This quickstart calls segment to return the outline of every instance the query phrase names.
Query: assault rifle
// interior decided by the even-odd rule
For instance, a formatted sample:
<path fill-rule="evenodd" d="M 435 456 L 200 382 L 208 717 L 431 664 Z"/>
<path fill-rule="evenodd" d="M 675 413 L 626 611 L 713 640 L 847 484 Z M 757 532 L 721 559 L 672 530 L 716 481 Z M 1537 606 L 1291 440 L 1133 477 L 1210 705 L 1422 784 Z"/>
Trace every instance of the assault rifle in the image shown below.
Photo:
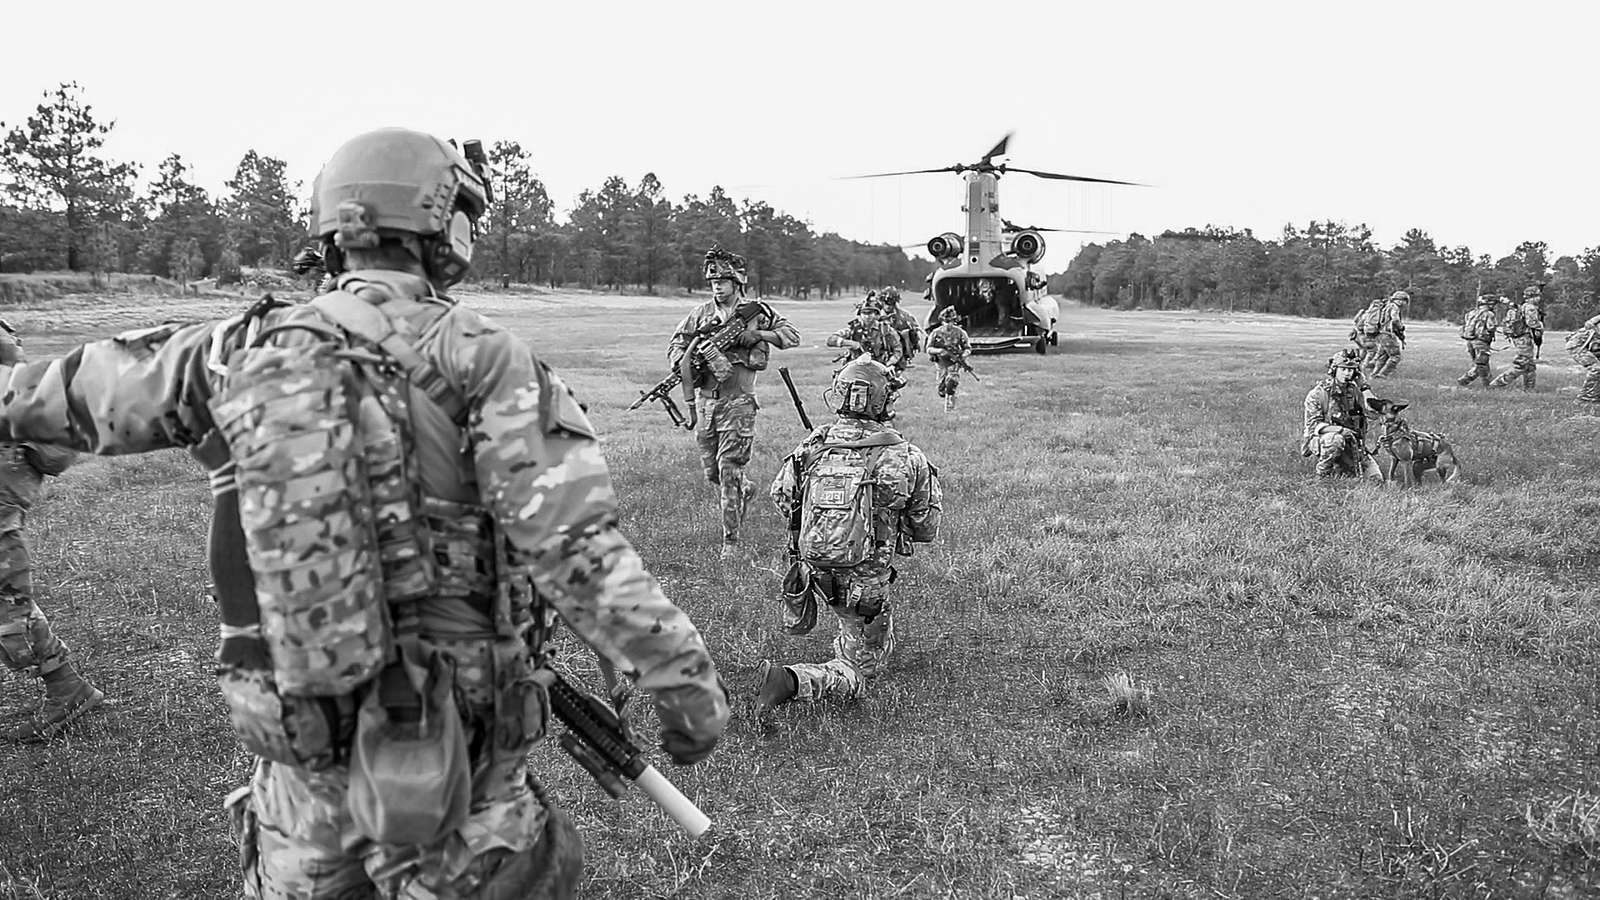
<path fill-rule="evenodd" d="M 710 827 L 710 819 L 658 771 L 644 760 L 641 749 L 633 743 L 617 714 L 602 700 L 574 686 L 553 669 L 545 668 L 552 680 L 548 687 L 551 706 L 557 717 L 568 729 L 558 740 L 559 745 L 592 775 L 598 784 L 615 799 L 626 793 L 623 776 L 636 783 L 655 804 L 691 836 L 698 837 Z"/>
<path fill-rule="evenodd" d="M 631 411 L 650 401 L 660 401 L 674 425 L 692 431 L 698 422 L 694 393 L 694 385 L 703 354 L 722 351 L 733 345 L 754 319 L 764 311 L 762 304 L 750 300 L 738 305 L 729 319 L 723 323 L 706 325 L 692 335 L 677 366 L 664 378 L 649 390 L 640 392 L 640 396 L 627 409 Z M 681 388 L 685 404 L 689 407 L 687 415 L 679 408 L 672 396 L 674 388 Z"/>

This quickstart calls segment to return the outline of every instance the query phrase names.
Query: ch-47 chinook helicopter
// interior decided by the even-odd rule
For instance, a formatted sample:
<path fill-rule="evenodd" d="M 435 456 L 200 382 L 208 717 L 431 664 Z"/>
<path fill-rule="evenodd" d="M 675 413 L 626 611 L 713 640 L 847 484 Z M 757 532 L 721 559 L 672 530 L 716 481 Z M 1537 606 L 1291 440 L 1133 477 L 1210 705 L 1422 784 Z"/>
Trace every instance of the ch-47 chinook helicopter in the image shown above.
<path fill-rule="evenodd" d="M 963 173 L 966 184 L 966 236 L 949 231 L 929 239 L 925 248 L 942 266 L 932 274 L 928 295 L 934 304 L 926 320 L 929 329 L 939 326 L 939 315 L 945 307 L 955 306 L 977 352 L 1031 347 L 1039 354 L 1058 342 L 1057 324 L 1060 314 L 1058 301 L 1046 293 L 1044 277 L 1032 271 L 1046 253 L 1042 232 L 1076 230 L 1013 225 L 999 216 L 998 180 L 1006 172 L 1018 172 L 1054 180 L 1125 185 L 1138 183 L 1010 167 L 993 159 L 1006 155 L 1009 133 L 976 163 L 951 165 L 939 168 L 856 176 L 866 178 L 948 172 Z"/>

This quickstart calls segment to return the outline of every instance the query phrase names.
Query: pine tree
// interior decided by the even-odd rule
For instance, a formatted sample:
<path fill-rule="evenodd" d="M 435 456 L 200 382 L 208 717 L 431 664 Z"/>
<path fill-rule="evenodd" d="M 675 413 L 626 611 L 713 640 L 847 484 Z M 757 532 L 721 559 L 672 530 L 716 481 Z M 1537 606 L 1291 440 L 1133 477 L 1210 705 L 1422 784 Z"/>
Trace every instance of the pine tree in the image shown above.
<path fill-rule="evenodd" d="M 45 94 L 46 102 L 39 104 L 25 125 L 14 127 L 0 144 L 0 167 L 8 176 L 6 189 L 23 207 L 61 212 L 65 221 L 57 237 L 68 269 L 81 270 L 88 262 L 88 245 L 97 225 L 120 218 L 132 195 L 132 182 L 137 170 L 133 164 L 110 162 L 100 154 L 106 137 L 115 126 L 115 121 L 100 123 L 82 97 L 82 88 L 75 82 L 68 82 Z"/>

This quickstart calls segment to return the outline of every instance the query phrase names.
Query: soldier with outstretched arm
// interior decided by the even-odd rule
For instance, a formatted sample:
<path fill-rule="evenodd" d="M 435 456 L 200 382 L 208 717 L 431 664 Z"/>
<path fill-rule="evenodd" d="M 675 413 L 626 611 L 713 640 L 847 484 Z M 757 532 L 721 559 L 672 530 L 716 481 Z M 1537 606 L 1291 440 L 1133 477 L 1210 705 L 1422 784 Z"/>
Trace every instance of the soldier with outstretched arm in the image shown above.
<path fill-rule="evenodd" d="M 547 800 L 528 772 L 528 752 L 544 735 L 549 707 L 545 641 L 559 618 L 607 663 L 653 694 L 664 751 L 680 765 L 702 761 L 717 743 L 729 717 L 727 698 L 698 629 L 665 595 L 619 527 L 616 496 L 594 431 L 573 395 L 520 338 L 443 293 L 467 272 L 476 224 L 489 203 L 484 172 L 438 138 L 401 128 L 361 134 L 338 149 L 315 182 L 312 217 L 336 290 L 303 305 L 259 304 L 246 314 L 217 322 L 161 326 L 83 345 L 57 360 L 0 367 L 0 440 L 37 440 L 108 455 L 189 446 L 211 468 L 218 493 L 237 491 L 213 530 L 213 562 L 246 546 L 254 577 L 217 584 L 223 616 L 218 677 L 238 738 L 259 759 L 251 784 L 229 797 L 230 818 L 240 845 L 245 893 L 252 897 L 571 897 L 579 877 L 581 842 L 569 819 Z M 397 499 L 374 526 L 356 503 L 331 520 L 287 524 L 292 536 L 271 533 L 282 513 L 257 459 L 279 455 L 295 474 L 327 455 L 251 443 L 298 408 L 250 405 L 250 363 L 263 360 L 294 367 L 331 342 L 346 345 L 375 404 L 349 408 L 359 434 L 399 434 L 399 445 L 362 444 L 366 460 L 397 452 L 405 464 L 386 469 Z M 341 693 L 304 694 L 289 680 L 349 671 L 339 658 L 298 661 L 255 600 L 303 587 L 273 576 L 257 545 L 267 538 L 319 540 L 314 524 L 341 539 L 373 526 L 382 541 L 380 596 L 396 624 L 379 674 Z M 457 738 L 440 752 L 457 765 L 404 777 L 405 763 L 433 721 Z M 341 589 L 323 612 L 294 626 L 332 629 L 356 599 Z M 397 539 L 401 525 L 422 530 L 431 565 L 389 551 L 414 546 Z M 445 808 L 418 801 L 453 774 L 459 789 Z M 307 642 L 331 655 L 350 634 L 329 630 L 327 642 Z M 348 487 L 377 490 L 390 484 L 370 474 Z M 345 407 L 332 407 L 329 434 L 342 433 Z M 368 728 L 373 710 L 389 715 L 389 726 Z"/>

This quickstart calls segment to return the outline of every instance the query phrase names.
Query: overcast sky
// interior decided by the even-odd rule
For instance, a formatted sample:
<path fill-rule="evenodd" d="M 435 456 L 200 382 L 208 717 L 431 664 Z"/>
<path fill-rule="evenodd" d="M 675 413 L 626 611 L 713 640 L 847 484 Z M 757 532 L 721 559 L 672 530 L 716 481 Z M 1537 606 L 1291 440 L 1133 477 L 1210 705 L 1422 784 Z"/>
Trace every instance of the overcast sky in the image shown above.
<path fill-rule="evenodd" d="M 1597 4 L 1114 2 L 730 2 L 314 3 L 208 4 L 147 2 L 8 4 L 0 63 L 0 121 L 16 126 L 59 81 L 78 80 L 97 113 L 118 121 L 108 152 L 153 170 L 168 152 L 182 153 L 205 188 L 218 193 L 247 148 L 286 160 L 306 193 L 320 164 L 342 140 L 374 126 L 403 125 L 450 137 L 519 140 L 561 211 L 613 173 L 633 184 L 653 170 L 675 200 L 719 184 L 854 239 L 911 244 L 960 226 L 961 179 L 951 174 L 840 182 L 840 176 L 972 162 L 1009 130 L 1014 166 L 1143 182 L 1152 187 L 1078 187 L 1013 173 L 1001 182 L 1002 214 L 1016 223 L 1143 233 L 1215 223 L 1276 237 L 1285 223 L 1325 219 L 1368 223 L 1384 247 L 1418 226 L 1442 243 L 1501 257 L 1522 240 L 1546 240 L 1556 256 L 1600 245 L 1595 123 Z M 1085 237 L 1056 235 L 1044 269 L 1062 269 Z"/>

